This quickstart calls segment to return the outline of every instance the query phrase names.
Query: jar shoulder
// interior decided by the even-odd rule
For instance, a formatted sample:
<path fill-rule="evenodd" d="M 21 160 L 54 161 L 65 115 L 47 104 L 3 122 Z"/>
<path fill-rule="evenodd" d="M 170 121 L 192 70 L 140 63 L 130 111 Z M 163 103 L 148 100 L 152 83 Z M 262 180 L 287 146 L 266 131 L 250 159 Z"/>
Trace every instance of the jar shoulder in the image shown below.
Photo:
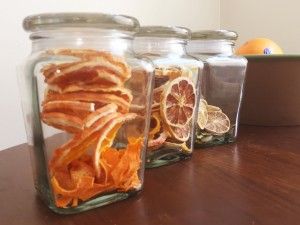
<path fill-rule="evenodd" d="M 191 56 L 187 54 L 183 55 L 175 55 L 171 54 L 167 55 L 153 54 L 143 54 L 138 56 L 145 58 L 151 61 L 154 65 L 155 66 L 165 66 L 172 65 L 183 66 L 187 66 L 203 68 L 204 64 L 202 60 L 195 57 Z"/>
<path fill-rule="evenodd" d="M 241 56 L 233 55 L 195 55 L 195 57 L 203 61 L 205 63 L 203 64 L 214 65 L 218 65 L 237 66 L 246 67 L 248 62 L 248 61 L 245 57 Z"/>
<path fill-rule="evenodd" d="M 100 55 L 102 53 L 107 55 L 113 57 L 119 58 L 120 61 L 124 61 L 129 67 L 137 69 L 142 69 L 148 72 L 153 72 L 154 68 L 152 61 L 146 57 L 140 56 L 131 52 L 122 54 L 118 54 L 111 52 L 99 50 L 81 48 L 67 48 L 69 49 L 64 49 L 65 53 L 61 54 L 56 54 L 52 52 L 54 52 L 61 49 L 49 49 L 41 51 L 36 51 L 27 56 L 24 64 L 28 67 L 33 67 L 38 64 L 43 63 L 55 63 L 62 62 L 60 63 L 71 62 L 75 61 L 82 59 L 81 57 L 86 57 L 86 54 L 96 54 L 96 53 Z"/>

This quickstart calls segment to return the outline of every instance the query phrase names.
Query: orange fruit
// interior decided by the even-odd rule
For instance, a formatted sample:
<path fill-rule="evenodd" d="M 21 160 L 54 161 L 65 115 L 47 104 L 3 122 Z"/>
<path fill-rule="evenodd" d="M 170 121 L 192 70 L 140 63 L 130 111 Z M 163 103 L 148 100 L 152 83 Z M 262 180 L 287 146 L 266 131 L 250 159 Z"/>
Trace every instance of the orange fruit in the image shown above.
<path fill-rule="evenodd" d="M 225 134 L 225 133 L 229 131 L 230 127 L 230 121 L 228 117 L 223 112 L 219 111 L 212 111 L 208 112 L 208 119 L 207 123 L 205 127 L 205 130 L 214 134 L 219 135 Z"/>
<path fill-rule="evenodd" d="M 281 48 L 273 41 L 269 39 L 265 38 L 256 38 L 251 40 L 250 40 L 245 43 L 239 48 L 236 50 L 236 54 L 239 55 L 262 55 L 279 54 L 283 54 L 283 52 Z"/>
<path fill-rule="evenodd" d="M 189 123 L 193 116 L 196 103 L 196 92 L 195 87 L 193 83 L 189 78 L 184 77 L 180 77 L 171 81 L 167 86 L 163 92 L 161 98 L 161 103 L 160 108 L 161 114 L 167 125 L 177 127 L 183 127 Z"/>

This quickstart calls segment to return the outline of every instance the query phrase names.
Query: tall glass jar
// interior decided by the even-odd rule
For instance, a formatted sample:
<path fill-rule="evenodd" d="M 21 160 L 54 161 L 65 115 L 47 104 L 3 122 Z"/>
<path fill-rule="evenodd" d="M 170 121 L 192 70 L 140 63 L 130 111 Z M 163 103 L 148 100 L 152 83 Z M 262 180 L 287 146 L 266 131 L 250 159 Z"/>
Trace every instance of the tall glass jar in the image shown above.
<path fill-rule="evenodd" d="M 145 150 L 147 143 L 147 135 L 149 130 L 153 71 L 152 64 L 137 57 L 132 50 L 133 34 L 140 28 L 137 19 L 128 16 L 84 13 L 59 13 L 35 15 L 25 18 L 23 24 L 25 30 L 29 32 L 32 43 L 32 51 L 25 64 L 23 73 L 19 80 L 22 94 L 22 102 L 25 122 L 32 159 L 35 187 L 38 193 L 50 208 L 56 212 L 66 214 L 83 211 L 124 199 L 142 190 L 144 176 Z"/>
<path fill-rule="evenodd" d="M 204 61 L 204 71 L 201 77 L 201 97 L 199 105 L 195 142 L 195 147 L 205 147 L 234 142 L 236 139 L 238 131 L 239 114 L 243 91 L 243 86 L 246 72 L 247 60 L 243 57 L 233 55 L 233 50 L 237 36 L 236 32 L 224 30 L 209 30 L 205 31 L 192 32 L 192 38 L 187 47 L 189 53 L 199 59 Z"/>
<path fill-rule="evenodd" d="M 198 101 L 198 89 L 197 89 L 199 74 L 203 67 L 203 63 L 186 54 L 186 47 L 187 41 L 190 37 L 190 32 L 187 28 L 179 27 L 146 26 L 141 28 L 136 35 L 134 42 L 134 48 L 135 52 L 142 56 L 150 58 L 155 66 L 154 75 L 154 86 L 148 146 L 146 160 L 146 167 L 151 168 L 169 164 L 186 158 L 190 156 L 193 150 L 193 144 L 195 115 L 197 115 Z"/>

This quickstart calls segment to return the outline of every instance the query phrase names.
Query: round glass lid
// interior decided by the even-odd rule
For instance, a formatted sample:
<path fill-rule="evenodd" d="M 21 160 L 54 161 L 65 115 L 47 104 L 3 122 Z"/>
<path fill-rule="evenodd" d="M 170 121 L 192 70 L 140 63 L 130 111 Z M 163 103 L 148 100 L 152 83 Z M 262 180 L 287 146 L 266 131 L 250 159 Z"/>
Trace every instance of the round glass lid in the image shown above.
<path fill-rule="evenodd" d="M 33 32 L 41 30 L 49 29 L 66 28 L 74 27 L 85 28 L 91 28 L 108 29 L 125 31 L 130 32 L 137 32 L 139 28 L 139 23 L 136 18 L 124 15 L 118 15 L 99 13 L 47 13 L 43 14 L 32 15 L 27 17 L 23 20 L 23 26 L 26 31 Z"/>
<path fill-rule="evenodd" d="M 237 40 L 238 36 L 238 35 L 236 32 L 227 30 L 198 30 L 200 31 L 196 31 L 192 32 L 191 40 L 230 40 L 234 41 Z"/>

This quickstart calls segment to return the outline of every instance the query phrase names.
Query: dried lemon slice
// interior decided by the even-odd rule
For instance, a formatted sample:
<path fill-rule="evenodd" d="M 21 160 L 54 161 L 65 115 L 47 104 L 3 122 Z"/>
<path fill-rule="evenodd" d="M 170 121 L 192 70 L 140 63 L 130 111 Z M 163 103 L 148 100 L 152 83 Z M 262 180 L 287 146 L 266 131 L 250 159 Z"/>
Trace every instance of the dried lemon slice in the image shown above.
<path fill-rule="evenodd" d="M 208 120 L 206 125 L 205 128 L 207 131 L 217 135 L 221 135 L 224 134 L 229 131 L 230 127 L 230 121 L 228 117 L 223 112 L 217 111 L 208 111 Z"/>
<path fill-rule="evenodd" d="M 207 123 L 208 119 L 207 103 L 206 102 L 204 99 L 200 99 L 199 109 L 198 118 L 197 122 L 199 127 L 201 128 L 199 129 L 204 129 Z"/>

